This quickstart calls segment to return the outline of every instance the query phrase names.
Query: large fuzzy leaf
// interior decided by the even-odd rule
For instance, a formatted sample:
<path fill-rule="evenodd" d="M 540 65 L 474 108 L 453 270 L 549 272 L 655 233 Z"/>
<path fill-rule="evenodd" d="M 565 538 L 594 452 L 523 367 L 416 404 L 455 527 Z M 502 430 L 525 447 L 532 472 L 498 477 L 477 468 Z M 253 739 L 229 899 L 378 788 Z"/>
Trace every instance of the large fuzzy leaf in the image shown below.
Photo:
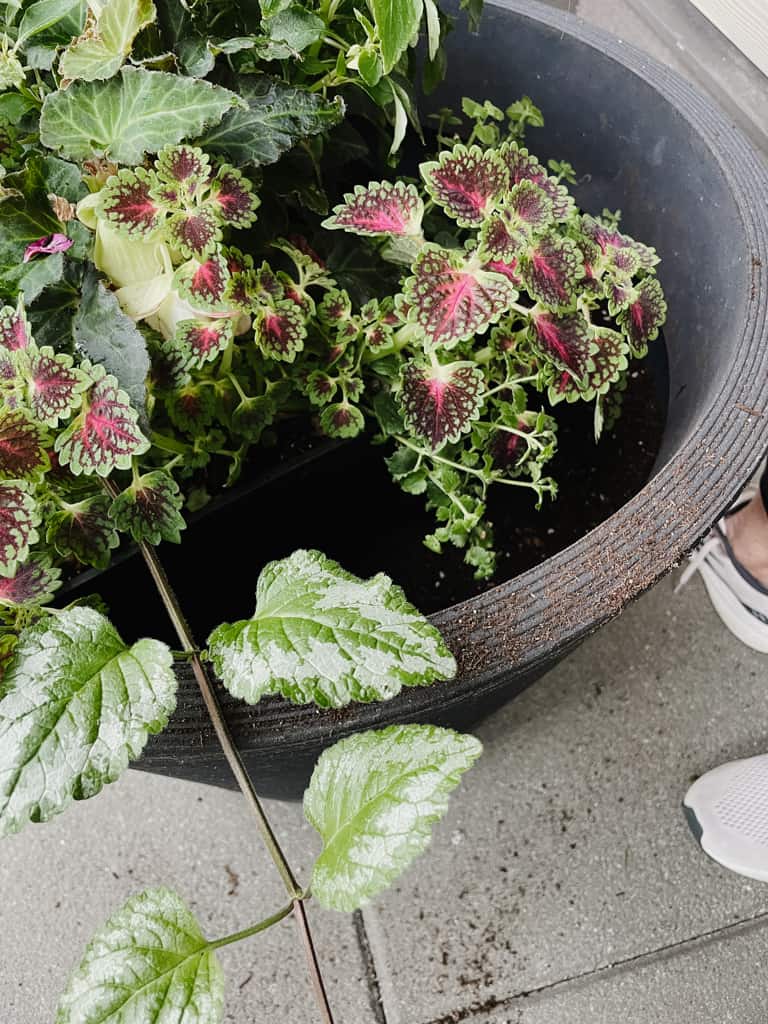
<path fill-rule="evenodd" d="M 215 670 L 232 693 L 253 704 L 267 693 L 280 693 L 295 703 L 314 703 L 326 707 L 339 707 L 355 701 L 369 701 L 392 698 L 404 686 L 423 685 L 455 674 L 455 662 L 436 629 L 409 603 L 401 590 L 383 573 L 363 582 L 317 551 L 298 551 L 288 558 L 270 563 L 261 572 L 257 586 L 256 611 L 251 619 L 219 626 L 208 640 Z"/>
<path fill-rule="evenodd" d="M 59 66 L 59 74 L 66 79 L 79 79 L 90 81 L 109 78 L 117 72 L 130 52 L 134 37 L 145 27 L 154 21 L 156 13 L 152 0 L 108 0 L 98 17 L 96 24 L 84 38 L 77 39 L 62 55 Z"/>
<path fill-rule="evenodd" d="M 55 427 L 61 418 L 65 418 L 81 404 L 83 392 L 87 390 L 91 380 L 84 372 L 74 365 L 72 357 L 65 353 L 55 353 L 52 347 L 46 346 L 41 349 L 33 348 L 20 353 L 15 360 L 19 374 L 24 380 L 24 399 L 27 407 L 37 421 Z"/>
<path fill-rule="evenodd" d="M 338 97 L 332 101 L 325 100 L 318 94 L 263 76 L 239 79 L 239 91 L 246 104 L 246 108 L 229 111 L 215 128 L 211 128 L 197 141 L 209 152 L 223 155 L 234 164 L 267 164 L 275 162 L 282 154 L 303 139 L 328 130 L 341 121 L 344 113 L 343 101 Z"/>
<path fill-rule="evenodd" d="M 181 512 L 184 502 L 184 498 L 170 473 L 163 470 L 155 470 L 136 478 L 125 490 L 114 499 L 109 514 L 119 530 L 130 533 L 137 543 L 146 542 L 155 546 L 164 540 L 179 543 L 181 539 L 180 532 L 186 525 Z"/>
<path fill-rule="evenodd" d="M 401 181 L 393 182 L 371 182 L 366 186 L 356 185 L 353 192 L 345 194 L 344 202 L 334 207 L 332 215 L 323 222 L 322 226 L 327 229 L 340 229 L 363 236 L 417 236 L 421 230 L 421 223 L 424 211 L 423 203 L 415 186 Z"/>
<path fill-rule="evenodd" d="M 67 428 L 56 437 L 54 446 L 61 465 L 68 466 L 74 475 L 95 473 L 106 478 L 114 469 L 129 469 L 133 456 L 144 453 L 150 446 L 137 424 L 137 413 L 131 406 L 127 394 L 119 388 L 116 377 L 106 374 L 103 366 L 91 366 L 86 361 L 83 365 L 95 382 L 83 399 L 83 407 Z"/>
<path fill-rule="evenodd" d="M 105 156 L 119 163 L 139 164 L 146 152 L 155 152 L 188 136 L 201 132 L 206 125 L 218 123 L 224 114 L 240 102 L 233 92 L 198 79 L 156 71 L 124 67 L 118 76 L 105 83 L 75 82 L 67 89 L 50 93 L 44 102 L 40 122 L 40 136 L 43 144 L 74 160 L 81 160 L 96 156 Z"/>
<path fill-rule="evenodd" d="M 109 515 L 110 499 L 105 495 L 96 494 L 79 502 L 66 505 L 46 518 L 46 540 L 61 557 L 101 569 L 107 568 L 110 561 L 110 552 L 119 545 L 119 536 Z"/>
<path fill-rule="evenodd" d="M 473 260 L 467 260 L 462 253 L 429 244 L 422 251 L 413 267 L 413 276 L 407 280 L 405 290 L 406 300 L 410 308 L 409 318 L 422 327 L 428 347 L 451 348 L 459 342 L 482 332 L 503 314 L 517 298 L 518 293 L 507 279 L 495 273 L 485 270 Z"/>
<path fill-rule="evenodd" d="M 36 527 L 40 524 L 40 510 L 29 483 L 22 480 L 0 481 L 0 575 L 9 576 L 14 574 L 19 563 L 24 562 L 29 553 L 29 547 L 39 539 Z"/>
<path fill-rule="evenodd" d="M 175 706 L 176 683 L 170 650 L 157 640 L 143 639 L 128 647 L 106 617 L 88 607 L 76 607 L 46 616 L 23 631 L 0 688 L 0 834 L 12 834 L 31 821 L 45 821 L 64 810 L 72 800 L 91 797 L 122 774 L 130 760 L 139 756 L 149 734 L 162 730 Z"/>
<path fill-rule="evenodd" d="M 78 967 L 72 974 L 58 1007 L 55 1024 L 217 1024 L 223 1019 L 224 976 L 214 950 L 205 939 L 193 914 L 177 894 L 167 888 L 155 888 L 131 897 L 93 936 Z"/>
<path fill-rule="evenodd" d="M 509 182 L 509 175 L 503 160 L 494 150 L 483 150 L 477 146 L 466 147 L 459 145 L 442 152 L 438 160 L 420 164 L 420 172 L 432 199 L 462 227 L 476 227 L 480 225 L 506 190 Z"/>
<path fill-rule="evenodd" d="M 413 433 L 429 442 L 433 450 L 437 450 L 446 443 L 454 443 L 471 428 L 472 422 L 477 419 L 483 402 L 484 380 L 482 371 L 475 364 L 467 362 L 423 366 L 412 361 L 404 366 L 399 397 L 406 424 Z"/>
<path fill-rule="evenodd" d="M 51 601 L 60 584 L 61 570 L 51 566 L 49 558 L 45 556 L 33 555 L 22 565 L 18 565 L 11 576 L 0 578 L 0 605 L 15 608 L 44 605 Z M 0 750 L 0 808 L 2 804 L 2 754 Z M 2 704 L 0 700 L 0 742 L 2 739 Z M 0 836 L 2 833 L 2 810 L 0 809 Z"/>
<path fill-rule="evenodd" d="M 25 411 L 20 409 L 14 410 L 6 409 L 0 412 L 0 480 L 9 479 L 37 480 L 49 468 L 50 462 L 46 449 L 49 439 L 47 432 L 42 425 L 33 421 Z"/>
<path fill-rule="evenodd" d="M 304 815 L 323 838 L 323 850 L 314 865 L 311 884 L 313 895 L 323 907 L 347 913 L 361 907 L 392 883 L 429 844 L 432 827 L 447 812 L 449 795 L 483 751 L 480 742 L 473 737 L 429 725 L 395 725 L 382 730 L 359 733 L 342 740 L 321 754 L 304 797 Z"/>
<path fill-rule="evenodd" d="M 72 331 L 75 343 L 80 353 L 93 363 L 99 364 L 118 381 L 120 387 L 127 393 L 134 408 L 143 416 L 146 404 L 146 380 L 151 366 L 145 339 L 132 319 L 123 312 L 116 297 L 93 272 L 86 274 L 83 283 L 81 301 L 72 323 Z"/>

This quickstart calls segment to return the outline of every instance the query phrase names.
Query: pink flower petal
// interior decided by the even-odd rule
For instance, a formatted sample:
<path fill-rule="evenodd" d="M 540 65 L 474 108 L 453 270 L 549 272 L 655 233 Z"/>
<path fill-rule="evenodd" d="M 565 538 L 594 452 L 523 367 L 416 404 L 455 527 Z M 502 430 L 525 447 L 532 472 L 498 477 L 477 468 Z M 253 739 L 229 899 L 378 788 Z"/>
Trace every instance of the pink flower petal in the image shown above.
<path fill-rule="evenodd" d="M 39 254 L 50 254 L 67 251 L 72 245 L 74 241 L 61 233 L 56 233 L 49 236 L 45 236 L 31 243 L 26 247 L 23 258 L 24 263 L 28 262 L 35 256 Z"/>

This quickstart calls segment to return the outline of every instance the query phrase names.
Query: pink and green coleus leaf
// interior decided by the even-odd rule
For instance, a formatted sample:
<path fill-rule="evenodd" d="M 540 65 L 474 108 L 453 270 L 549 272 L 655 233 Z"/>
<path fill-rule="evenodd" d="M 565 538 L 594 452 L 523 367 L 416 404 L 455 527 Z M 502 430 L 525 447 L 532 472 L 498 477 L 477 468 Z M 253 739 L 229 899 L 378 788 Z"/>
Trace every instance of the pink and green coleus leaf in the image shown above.
<path fill-rule="evenodd" d="M 45 427 L 32 419 L 24 409 L 6 409 L 0 412 L 0 480 L 16 479 L 37 480 L 51 467 L 47 449 L 50 439 Z"/>
<path fill-rule="evenodd" d="M 193 258 L 201 260 L 216 252 L 218 243 L 221 239 L 221 233 L 215 213 L 209 207 L 199 207 L 172 214 L 166 226 L 167 236 L 171 246 L 179 252 L 184 259 Z"/>
<path fill-rule="evenodd" d="M 607 226 L 599 220 L 586 214 L 581 217 L 581 227 L 584 234 L 598 245 L 603 255 L 612 263 L 619 258 L 616 269 L 621 270 L 621 252 L 626 259 L 626 250 L 633 254 L 637 261 L 638 267 L 645 270 L 652 270 L 659 262 L 659 258 L 655 250 L 650 246 L 636 241 L 629 236 L 622 234 L 617 228 Z"/>
<path fill-rule="evenodd" d="M 5 306 L 0 309 L 0 346 L 9 351 L 14 351 L 27 348 L 32 342 L 32 335 L 26 316 L 21 294 L 16 307 Z"/>
<path fill-rule="evenodd" d="M 316 406 L 323 406 L 332 401 L 336 394 L 338 385 L 336 379 L 323 371 L 319 370 L 315 370 L 308 375 L 305 386 L 305 392 L 311 403 Z"/>
<path fill-rule="evenodd" d="M 109 515 L 120 531 L 129 533 L 137 543 L 146 542 L 155 546 L 164 540 L 180 544 L 180 532 L 186 525 L 181 512 L 184 499 L 172 475 L 164 470 L 154 470 L 138 477 L 113 500 Z"/>
<path fill-rule="evenodd" d="M 585 382 L 590 371 L 594 369 L 594 363 L 592 357 L 596 347 L 591 326 L 584 316 L 578 312 L 559 315 L 547 312 L 532 314 L 532 325 L 531 340 L 542 355 L 550 360 L 560 369 L 569 373 L 580 383 Z"/>
<path fill-rule="evenodd" d="M 352 304 L 348 293 L 343 289 L 330 289 L 325 294 L 317 309 L 317 315 L 321 322 L 329 326 L 337 326 L 342 324 L 350 318 L 352 313 Z"/>
<path fill-rule="evenodd" d="M 231 428 L 233 432 L 250 444 L 257 444 L 264 431 L 274 420 L 277 410 L 277 405 L 271 394 L 266 394 L 243 398 L 232 413 Z"/>
<path fill-rule="evenodd" d="M 427 244 L 413 266 L 413 275 L 405 283 L 405 301 L 409 308 L 409 321 L 419 324 L 424 334 L 428 348 L 451 348 L 460 342 L 484 331 L 506 311 L 517 298 L 518 293 L 506 278 L 483 268 L 474 258 L 466 258 L 462 252 Z"/>
<path fill-rule="evenodd" d="M 421 365 L 411 361 L 403 369 L 399 394 L 399 401 L 406 425 L 415 435 L 427 441 L 435 452 L 447 443 L 454 443 L 469 430 L 479 415 L 485 390 L 483 373 L 474 363 L 460 362 L 443 365 Z"/>
<path fill-rule="evenodd" d="M 188 366 L 200 369 L 205 363 L 213 360 L 226 349 L 233 337 L 233 321 L 229 316 L 212 320 L 185 320 L 178 323 L 174 339 L 174 343 L 180 352 L 188 355 Z"/>
<path fill-rule="evenodd" d="M 556 309 L 572 306 L 576 300 L 584 273 L 583 256 L 578 246 L 572 239 L 552 233 L 548 233 L 536 241 L 520 258 L 521 275 L 531 297 L 549 307 Z"/>
<path fill-rule="evenodd" d="M 127 394 L 121 390 L 115 377 L 108 375 L 102 366 L 84 362 L 83 367 L 94 382 L 83 398 L 82 408 L 66 429 L 56 437 L 54 447 L 61 465 L 68 466 L 74 475 L 93 473 L 106 478 L 114 469 L 129 469 L 133 457 L 147 451 L 150 444 L 139 428 L 137 412 L 131 407 Z"/>
<path fill-rule="evenodd" d="M 61 569 L 51 567 L 50 560 L 45 556 L 32 555 L 23 565 L 18 565 L 13 575 L 0 579 L 0 605 L 14 607 L 43 605 L 51 601 L 60 584 Z"/>
<path fill-rule="evenodd" d="M 226 262 L 220 252 L 217 251 L 202 262 L 195 259 L 189 260 L 178 267 L 174 277 L 174 283 L 182 298 L 195 308 L 204 311 L 222 311 L 229 281 L 229 273 Z"/>
<path fill-rule="evenodd" d="M 108 565 L 111 557 L 110 552 L 120 544 L 119 536 L 109 515 L 110 499 L 105 495 L 96 494 L 76 503 L 68 504 L 47 518 L 46 540 L 62 558 L 72 559 L 81 564 L 104 570 Z"/>
<path fill-rule="evenodd" d="M 257 345 L 268 358 L 292 363 L 298 353 L 303 349 L 306 332 L 305 318 L 300 308 L 288 299 L 279 302 L 273 307 L 261 307 L 254 325 L 254 333 Z"/>
<path fill-rule="evenodd" d="M 357 436 L 364 428 L 365 422 L 363 414 L 360 409 L 348 402 L 344 401 L 326 406 L 320 416 L 320 427 L 327 436 L 341 438 L 351 438 Z"/>
<path fill-rule="evenodd" d="M 200 434 L 214 421 L 216 405 L 214 389 L 205 382 L 191 382 L 167 395 L 165 400 L 167 412 L 171 421 L 179 430 L 192 434 Z"/>
<path fill-rule="evenodd" d="M 166 146 L 158 156 L 155 162 L 157 177 L 162 183 L 159 188 L 160 194 L 164 196 L 170 204 L 174 204 L 186 199 L 195 199 L 207 184 L 211 173 L 208 156 L 199 148 L 187 145 Z"/>
<path fill-rule="evenodd" d="M 543 190 L 552 202 L 552 215 L 556 221 L 565 221 L 575 212 L 575 203 L 564 185 L 560 184 L 556 177 L 550 176 L 535 156 L 513 141 L 509 141 L 502 144 L 498 151 L 505 164 L 509 174 L 510 187 L 525 181 L 531 181 Z"/>
<path fill-rule="evenodd" d="M 466 147 L 460 144 L 451 149 L 443 151 L 436 161 L 425 162 L 420 165 L 420 172 L 430 196 L 451 217 L 462 227 L 477 227 L 482 223 L 506 191 L 509 184 L 509 175 L 503 159 L 493 150 L 483 150 L 477 146 Z"/>
<path fill-rule="evenodd" d="M 83 394 L 90 385 L 90 379 L 86 373 L 74 366 L 72 357 L 65 353 L 56 353 L 49 345 L 39 350 L 33 346 L 17 355 L 15 362 L 19 377 L 24 381 L 24 402 L 35 419 L 51 427 L 57 426 L 59 420 L 66 417 L 81 404 Z"/>
<path fill-rule="evenodd" d="M 616 318 L 617 323 L 629 340 L 633 354 L 640 357 L 646 354 L 648 342 L 658 338 L 659 330 L 666 320 L 667 306 L 661 286 L 657 278 L 647 277 L 637 285 L 629 302 L 618 314 Z"/>
<path fill-rule="evenodd" d="M 126 236 L 136 238 L 148 238 L 158 230 L 165 218 L 167 208 L 154 194 L 159 181 L 154 173 L 139 167 L 134 170 L 125 168 L 109 178 L 99 197 L 99 214 L 113 228 Z"/>
<path fill-rule="evenodd" d="M 506 200 L 483 223 L 480 235 L 481 253 L 488 260 L 508 262 L 516 258 L 530 245 L 533 238 L 553 223 L 552 201 L 539 186 L 526 179 L 513 187 Z"/>
<path fill-rule="evenodd" d="M 223 165 L 212 182 L 209 200 L 213 207 L 220 222 L 237 228 L 248 228 L 256 219 L 256 212 L 260 204 L 258 197 L 254 194 L 251 182 L 238 170 L 227 165 Z"/>
<path fill-rule="evenodd" d="M 564 399 L 569 402 L 580 400 L 591 400 L 598 396 L 606 394 L 627 370 L 629 346 L 625 338 L 618 332 L 605 328 L 594 329 L 591 359 L 592 366 L 587 372 L 583 381 L 578 381 L 567 371 L 562 371 L 557 379 L 549 388 L 549 398 L 552 405 Z"/>
<path fill-rule="evenodd" d="M 38 505 L 29 482 L 22 480 L 0 481 L 0 576 L 9 576 L 14 574 L 19 563 L 25 561 L 29 554 L 29 548 L 40 538 L 36 528 L 40 523 L 41 517 Z"/>
<path fill-rule="evenodd" d="M 415 186 L 400 181 L 394 182 L 371 182 L 366 186 L 356 186 L 354 192 L 345 195 L 343 203 L 334 207 L 332 215 L 323 222 L 322 226 L 328 229 L 340 229 L 363 236 L 389 235 L 394 236 L 418 236 L 421 231 L 421 223 L 424 211 L 423 203 Z"/>

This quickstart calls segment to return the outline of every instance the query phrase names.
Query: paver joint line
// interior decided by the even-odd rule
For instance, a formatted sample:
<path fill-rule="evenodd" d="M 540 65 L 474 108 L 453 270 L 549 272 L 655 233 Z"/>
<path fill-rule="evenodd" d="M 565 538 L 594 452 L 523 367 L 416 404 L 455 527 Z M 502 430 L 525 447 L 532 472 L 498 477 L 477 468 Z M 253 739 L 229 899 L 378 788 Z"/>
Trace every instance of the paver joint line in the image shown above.
<path fill-rule="evenodd" d="M 369 996 L 370 1005 L 377 1024 L 388 1024 L 374 957 L 366 929 L 362 911 L 356 909 L 352 916 L 356 935 L 365 971 L 365 978 Z"/>

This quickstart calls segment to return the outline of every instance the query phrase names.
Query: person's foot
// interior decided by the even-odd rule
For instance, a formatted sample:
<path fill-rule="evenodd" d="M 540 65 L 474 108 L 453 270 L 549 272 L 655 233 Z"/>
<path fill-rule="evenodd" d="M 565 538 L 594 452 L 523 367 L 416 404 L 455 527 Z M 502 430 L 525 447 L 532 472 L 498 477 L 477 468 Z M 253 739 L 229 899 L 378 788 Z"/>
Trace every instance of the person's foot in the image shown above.
<path fill-rule="evenodd" d="M 704 851 L 714 860 L 730 870 L 760 881 L 768 881 L 768 754 L 723 764 L 701 776 L 690 788 L 684 799 L 683 807 L 692 832 Z"/>
<path fill-rule="evenodd" d="M 745 495 L 746 500 L 719 521 L 701 545 L 694 551 L 676 589 L 680 589 L 697 570 L 701 575 L 714 608 L 727 628 L 746 645 L 761 653 L 768 653 L 768 515 L 758 492 Z"/>

